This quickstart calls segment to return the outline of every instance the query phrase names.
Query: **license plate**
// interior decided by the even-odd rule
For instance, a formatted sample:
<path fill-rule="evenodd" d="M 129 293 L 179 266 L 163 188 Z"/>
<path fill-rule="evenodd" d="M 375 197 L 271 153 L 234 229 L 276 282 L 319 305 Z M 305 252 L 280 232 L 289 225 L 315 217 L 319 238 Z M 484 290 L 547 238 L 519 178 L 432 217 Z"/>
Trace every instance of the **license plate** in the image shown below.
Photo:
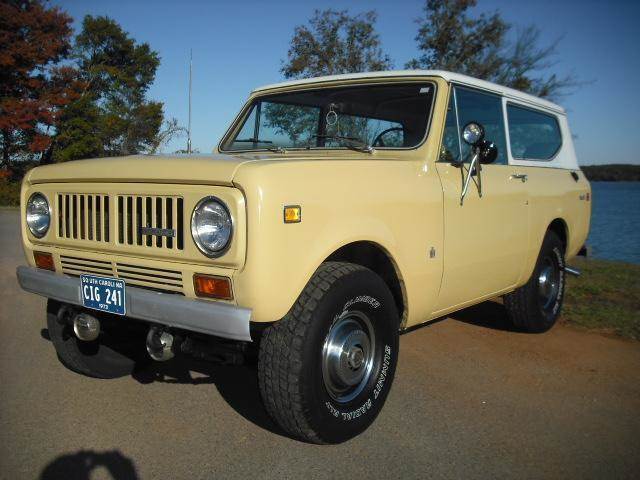
<path fill-rule="evenodd" d="M 125 304 L 125 281 L 117 278 L 105 277 L 82 274 L 80 278 L 81 293 L 83 306 L 89 308 L 119 315 L 125 315 L 126 311 Z"/>

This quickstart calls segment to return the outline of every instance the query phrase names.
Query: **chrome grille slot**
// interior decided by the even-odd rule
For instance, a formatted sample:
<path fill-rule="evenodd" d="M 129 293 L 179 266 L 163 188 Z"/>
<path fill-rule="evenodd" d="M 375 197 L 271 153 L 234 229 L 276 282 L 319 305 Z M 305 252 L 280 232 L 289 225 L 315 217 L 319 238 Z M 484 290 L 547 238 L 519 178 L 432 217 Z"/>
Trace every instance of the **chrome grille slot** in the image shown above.
<path fill-rule="evenodd" d="M 109 199 L 108 195 L 64 193 L 57 195 L 57 209 L 58 237 L 62 238 L 80 240 L 88 240 L 102 242 L 109 242 Z"/>
<path fill-rule="evenodd" d="M 125 245 L 143 246 L 173 250 L 183 250 L 184 245 L 183 232 L 183 199 L 178 197 L 155 196 L 117 195 L 117 226 L 118 230 L 117 239 L 118 243 Z"/>
<path fill-rule="evenodd" d="M 182 273 L 177 271 L 119 263 L 116 266 L 116 276 L 125 280 L 127 284 L 157 289 L 174 291 L 178 292 L 182 292 L 183 288 Z"/>

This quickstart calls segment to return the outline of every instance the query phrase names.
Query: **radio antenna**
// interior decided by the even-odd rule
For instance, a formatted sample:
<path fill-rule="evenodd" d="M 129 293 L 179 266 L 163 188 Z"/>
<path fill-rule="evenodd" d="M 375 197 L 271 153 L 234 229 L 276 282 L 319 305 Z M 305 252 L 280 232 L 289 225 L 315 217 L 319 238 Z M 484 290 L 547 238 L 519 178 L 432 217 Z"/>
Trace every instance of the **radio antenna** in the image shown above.
<path fill-rule="evenodd" d="M 187 149 L 187 153 L 190 154 L 192 153 L 191 134 L 191 125 L 192 103 L 192 49 L 190 49 L 189 77 L 189 84 L 188 107 L 188 130 Z"/>

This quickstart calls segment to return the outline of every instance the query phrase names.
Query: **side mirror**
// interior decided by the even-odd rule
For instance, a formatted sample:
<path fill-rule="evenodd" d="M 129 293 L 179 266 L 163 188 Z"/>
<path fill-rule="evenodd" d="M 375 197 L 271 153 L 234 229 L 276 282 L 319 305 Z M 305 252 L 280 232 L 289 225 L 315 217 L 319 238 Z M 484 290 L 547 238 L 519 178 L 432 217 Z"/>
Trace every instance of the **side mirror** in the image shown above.
<path fill-rule="evenodd" d="M 469 122 L 464 126 L 462 134 L 463 140 L 468 144 L 472 146 L 480 146 L 481 142 L 483 142 L 485 133 L 484 129 L 481 124 L 474 122 Z"/>

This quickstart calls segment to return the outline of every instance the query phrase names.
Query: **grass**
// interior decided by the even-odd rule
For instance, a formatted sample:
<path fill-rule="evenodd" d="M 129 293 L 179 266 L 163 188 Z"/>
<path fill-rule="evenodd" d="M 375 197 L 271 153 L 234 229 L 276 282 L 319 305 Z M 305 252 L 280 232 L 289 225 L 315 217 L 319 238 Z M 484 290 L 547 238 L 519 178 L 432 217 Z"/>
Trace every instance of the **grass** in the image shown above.
<path fill-rule="evenodd" d="M 640 340 L 640 265 L 636 265 L 618 262 L 578 258 L 570 263 L 582 271 L 582 277 L 568 277 L 567 286 L 561 321 L 579 327 L 611 334 L 630 339 Z"/>

